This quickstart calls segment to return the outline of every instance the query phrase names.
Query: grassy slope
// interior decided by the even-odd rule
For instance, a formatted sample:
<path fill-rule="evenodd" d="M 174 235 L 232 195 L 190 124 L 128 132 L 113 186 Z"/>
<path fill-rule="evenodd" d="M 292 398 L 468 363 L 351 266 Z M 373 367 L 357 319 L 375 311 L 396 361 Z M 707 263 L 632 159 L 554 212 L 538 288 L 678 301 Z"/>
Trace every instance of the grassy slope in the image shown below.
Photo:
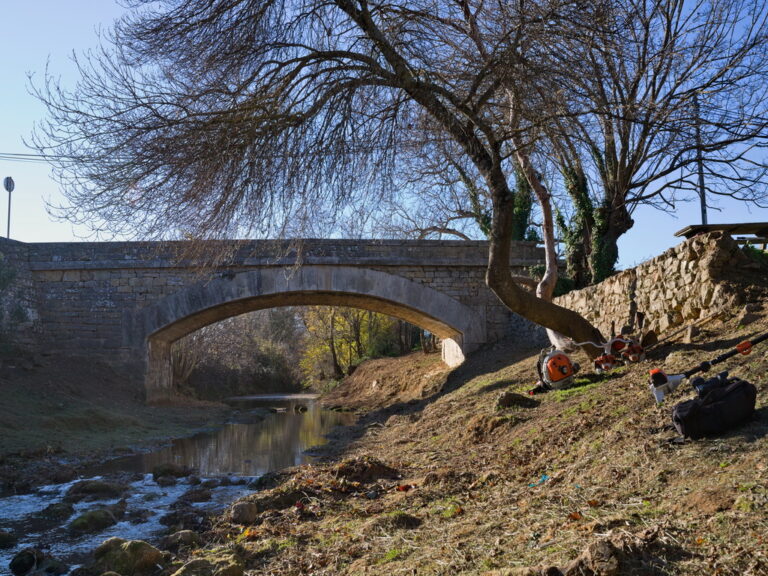
<path fill-rule="evenodd" d="M 327 464 L 302 467 L 283 477 L 276 488 L 253 497 L 263 511 L 251 525 L 233 525 L 223 519 L 209 537 L 211 544 L 233 543 L 248 567 L 275 574 L 511 574 L 516 567 L 567 565 L 591 544 L 611 540 L 621 574 L 768 574 L 768 383 L 768 348 L 764 343 L 749 356 L 733 359 L 726 366 L 733 374 L 754 382 L 759 390 L 757 415 L 751 423 L 719 438 L 677 444 L 668 426 L 671 405 L 692 395 L 686 384 L 663 406 L 657 408 L 645 384 L 649 367 L 661 367 L 672 374 L 716 355 L 744 338 L 768 330 L 768 319 L 763 319 L 746 327 L 737 327 L 733 318 L 720 325 L 710 324 L 694 344 L 660 346 L 647 361 L 601 379 L 586 379 L 580 388 L 538 396 L 520 406 L 500 410 L 495 403 L 501 390 L 523 392 L 533 384 L 534 356 L 516 357 L 502 346 L 480 352 L 449 376 L 442 391 L 427 399 L 398 402 L 365 414 L 355 428 L 334 439 Z M 343 457 L 362 466 L 360 457 L 379 459 L 398 471 L 400 479 L 376 474 L 348 477 L 338 463 Z M 299 499 L 305 506 L 301 511 L 293 504 Z"/>

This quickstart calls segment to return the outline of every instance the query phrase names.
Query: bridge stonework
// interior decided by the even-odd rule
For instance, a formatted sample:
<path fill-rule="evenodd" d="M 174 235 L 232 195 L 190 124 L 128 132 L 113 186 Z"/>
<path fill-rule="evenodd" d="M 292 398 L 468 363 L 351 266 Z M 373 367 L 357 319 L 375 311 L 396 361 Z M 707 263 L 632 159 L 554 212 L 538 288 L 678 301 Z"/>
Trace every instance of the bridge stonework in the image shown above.
<path fill-rule="evenodd" d="M 350 305 L 390 314 L 425 328 L 443 339 L 443 358 L 449 365 L 459 364 L 477 346 L 512 334 L 527 343 L 542 338 L 542 330 L 507 310 L 487 288 L 484 281 L 488 247 L 486 241 L 306 240 L 300 244 L 299 255 L 274 241 L 210 242 L 204 247 L 211 253 L 227 253 L 227 257 L 215 266 L 202 266 L 203 258 L 187 258 L 188 242 L 22 243 L 0 239 L 1 266 L 14 270 L 12 285 L 6 289 L 0 307 L 12 304 L 22 311 L 12 328 L 17 342 L 40 351 L 100 357 L 146 380 L 148 400 L 157 400 L 171 392 L 170 347 L 175 340 L 210 323 L 253 310 L 290 305 Z M 514 247 L 511 265 L 513 273 L 523 273 L 527 267 L 543 262 L 543 253 L 533 243 L 521 242 Z"/>

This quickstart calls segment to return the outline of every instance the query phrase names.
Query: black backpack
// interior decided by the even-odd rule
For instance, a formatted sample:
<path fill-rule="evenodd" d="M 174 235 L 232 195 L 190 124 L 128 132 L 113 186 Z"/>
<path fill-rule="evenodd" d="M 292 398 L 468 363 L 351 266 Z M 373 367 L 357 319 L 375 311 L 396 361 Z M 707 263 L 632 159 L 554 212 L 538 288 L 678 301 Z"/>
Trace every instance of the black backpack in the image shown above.
<path fill-rule="evenodd" d="M 684 436 L 696 439 L 706 436 L 716 435 L 735 427 L 749 420 L 754 413 L 757 391 L 754 385 L 746 381 L 736 378 L 723 378 L 723 382 L 719 385 L 705 386 L 700 397 L 677 404 L 674 408 L 672 414 L 673 423 L 678 432 Z"/>

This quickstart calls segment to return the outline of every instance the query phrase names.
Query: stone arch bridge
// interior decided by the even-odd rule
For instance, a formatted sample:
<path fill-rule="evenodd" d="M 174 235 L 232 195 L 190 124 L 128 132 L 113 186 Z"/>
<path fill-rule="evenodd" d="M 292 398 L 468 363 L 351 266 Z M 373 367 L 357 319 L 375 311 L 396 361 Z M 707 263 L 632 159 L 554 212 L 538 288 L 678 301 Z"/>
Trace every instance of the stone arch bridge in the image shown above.
<path fill-rule="evenodd" d="M 131 375 L 145 379 L 148 401 L 160 399 L 171 391 L 170 346 L 176 340 L 204 326 L 248 311 L 290 305 L 333 305 L 352 306 L 389 314 L 431 331 L 443 340 L 442 357 L 448 365 L 457 365 L 477 346 L 513 334 L 526 341 L 542 337 L 539 329 L 504 308 L 484 284 L 488 245 L 482 241 L 302 240 L 299 255 L 290 246 L 272 241 L 210 242 L 204 249 L 229 256 L 215 266 L 204 266 L 202 258 L 185 257 L 189 243 L 174 242 L 24 243 L 0 240 L 1 265 L 13 270 L 13 283 L 5 291 L 6 322 L 12 316 L 10 308 L 14 306 L 17 320 L 13 327 L 18 342 L 48 353 L 64 353 L 98 357 L 130 370 Z M 543 253 L 533 243 L 521 242 L 514 247 L 511 265 L 515 273 L 543 261 Z"/>

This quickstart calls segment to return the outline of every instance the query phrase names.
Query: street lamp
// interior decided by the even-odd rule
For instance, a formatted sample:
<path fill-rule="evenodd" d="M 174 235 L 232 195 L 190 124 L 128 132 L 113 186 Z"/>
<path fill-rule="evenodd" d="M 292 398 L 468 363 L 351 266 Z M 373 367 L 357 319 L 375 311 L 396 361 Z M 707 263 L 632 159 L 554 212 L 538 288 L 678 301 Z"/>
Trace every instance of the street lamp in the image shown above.
<path fill-rule="evenodd" d="M 7 238 L 10 239 L 10 228 L 11 206 L 11 194 L 15 187 L 15 184 L 13 178 L 9 176 L 4 179 L 3 183 L 5 189 L 8 193 L 9 198 L 8 203 L 8 210 L 7 233 Z"/>

